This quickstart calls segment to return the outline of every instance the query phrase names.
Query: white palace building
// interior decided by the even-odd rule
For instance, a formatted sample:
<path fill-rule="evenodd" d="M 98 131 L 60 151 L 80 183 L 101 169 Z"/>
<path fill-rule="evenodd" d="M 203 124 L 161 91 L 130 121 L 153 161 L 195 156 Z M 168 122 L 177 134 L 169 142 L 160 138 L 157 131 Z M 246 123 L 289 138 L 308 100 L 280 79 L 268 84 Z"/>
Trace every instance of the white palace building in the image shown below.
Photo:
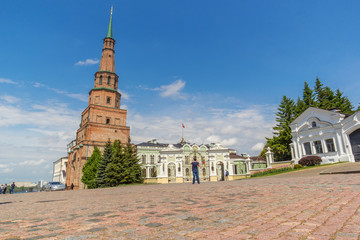
<path fill-rule="evenodd" d="M 357 112 L 352 115 L 348 115 L 340 112 L 338 109 L 330 110 L 326 110 L 310 107 L 305 111 L 290 124 L 293 142 L 291 145 L 292 158 L 295 162 L 295 164 L 303 157 L 311 155 L 316 155 L 322 157 L 322 164 L 347 161 L 350 162 L 360 162 L 360 112 Z"/>

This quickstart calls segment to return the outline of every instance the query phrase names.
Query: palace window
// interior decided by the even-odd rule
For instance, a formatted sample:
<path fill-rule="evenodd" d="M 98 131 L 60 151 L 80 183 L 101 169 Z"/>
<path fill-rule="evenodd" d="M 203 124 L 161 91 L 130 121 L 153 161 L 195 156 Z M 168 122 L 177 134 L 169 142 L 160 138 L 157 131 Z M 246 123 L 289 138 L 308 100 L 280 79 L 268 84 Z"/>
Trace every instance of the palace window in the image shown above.
<path fill-rule="evenodd" d="M 305 142 L 307 143 L 304 143 L 305 154 L 307 155 L 311 155 L 312 154 L 310 142 Z"/>
<path fill-rule="evenodd" d="M 99 85 L 102 85 L 102 75 L 100 75 L 99 80 Z"/>
<path fill-rule="evenodd" d="M 189 164 L 189 156 L 185 156 L 185 164 Z"/>
<path fill-rule="evenodd" d="M 146 164 L 146 155 L 142 155 L 142 164 Z"/>
<path fill-rule="evenodd" d="M 150 157 L 150 163 L 153 164 L 154 164 L 154 161 L 155 157 L 156 156 L 152 155 Z"/>
<path fill-rule="evenodd" d="M 111 77 L 109 75 L 108 77 L 107 84 L 110 85 L 111 81 Z"/>
<path fill-rule="evenodd" d="M 321 146 L 321 141 L 314 141 L 314 145 L 316 150 L 316 153 L 320 154 L 318 153 L 323 153 L 322 144 Z"/>
<path fill-rule="evenodd" d="M 326 140 L 326 145 L 328 153 L 329 152 L 335 152 L 335 148 L 333 139 L 326 139 L 325 142 Z"/>

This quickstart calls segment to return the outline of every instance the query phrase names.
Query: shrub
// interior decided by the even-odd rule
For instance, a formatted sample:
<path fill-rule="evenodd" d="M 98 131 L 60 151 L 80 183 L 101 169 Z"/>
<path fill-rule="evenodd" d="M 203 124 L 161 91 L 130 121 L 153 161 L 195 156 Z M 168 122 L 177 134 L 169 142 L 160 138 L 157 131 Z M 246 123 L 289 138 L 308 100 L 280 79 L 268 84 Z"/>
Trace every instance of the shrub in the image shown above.
<path fill-rule="evenodd" d="M 298 163 L 302 165 L 303 166 L 312 166 L 319 165 L 322 161 L 321 157 L 317 156 L 308 156 L 301 158 Z"/>
<path fill-rule="evenodd" d="M 294 167 L 294 169 L 299 169 L 303 167 L 301 164 L 296 164 Z"/>

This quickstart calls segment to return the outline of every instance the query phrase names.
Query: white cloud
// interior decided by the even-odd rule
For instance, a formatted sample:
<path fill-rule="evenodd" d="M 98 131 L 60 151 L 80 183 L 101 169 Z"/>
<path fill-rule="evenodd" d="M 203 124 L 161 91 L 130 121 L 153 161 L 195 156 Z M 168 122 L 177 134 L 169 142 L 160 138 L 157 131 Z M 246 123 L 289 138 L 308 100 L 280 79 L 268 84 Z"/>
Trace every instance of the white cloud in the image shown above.
<path fill-rule="evenodd" d="M 0 83 L 4 83 L 18 85 L 18 83 L 11 80 L 12 79 L 0 78 Z"/>
<path fill-rule="evenodd" d="M 168 85 L 163 85 L 159 87 L 153 88 L 149 88 L 141 86 L 138 87 L 145 90 L 158 91 L 160 92 L 160 96 L 165 98 L 168 97 L 175 98 L 184 99 L 188 98 L 186 97 L 188 96 L 180 91 L 185 88 L 186 82 L 181 79 L 179 79 Z"/>
<path fill-rule="evenodd" d="M 35 87 L 40 88 L 40 87 L 45 88 L 49 90 L 53 91 L 59 94 L 64 95 L 71 98 L 79 100 L 84 102 L 88 102 L 88 98 L 87 95 L 83 94 L 69 93 L 65 91 L 50 87 L 41 83 L 36 82 L 32 85 Z"/>
<path fill-rule="evenodd" d="M 128 124 L 131 128 L 131 136 L 133 141 L 137 143 L 148 141 L 155 138 L 160 142 L 169 143 L 178 143 L 181 139 L 182 130 L 181 123 L 185 123 L 184 136 L 186 141 L 199 144 L 214 143 L 219 143 L 225 146 L 236 150 L 241 153 L 247 153 L 251 155 L 258 155 L 262 149 L 260 143 L 265 143 L 265 137 L 271 137 L 274 120 L 274 107 L 266 105 L 262 106 L 249 106 L 244 109 L 217 109 L 217 113 L 221 112 L 221 114 L 214 114 L 213 109 L 207 109 L 205 105 L 201 111 L 197 106 L 188 105 L 183 108 L 174 109 L 173 111 L 168 111 L 166 116 L 152 113 L 151 116 L 139 114 L 128 114 Z"/>
<path fill-rule="evenodd" d="M 168 85 L 164 85 L 160 87 L 160 92 L 161 90 L 160 96 L 165 97 L 178 97 L 182 98 L 182 96 L 180 92 L 185 86 L 186 83 L 180 79 L 179 79 L 174 82 Z"/>
<path fill-rule="evenodd" d="M 0 169 L 0 173 L 9 173 L 13 172 L 14 169 L 12 168 L 2 168 L 4 169 Z"/>
<path fill-rule="evenodd" d="M 20 101 L 20 99 L 16 97 L 7 95 L 2 95 L 4 96 L 0 96 L 0 99 L 2 99 L 9 103 L 16 103 Z"/>
<path fill-rule="evenodd" d="M 125 100 L 129 100 L 130 99 L 130 95 L 126 92 L 122 90 L 120 91 L 119 91 L 121 95 L 121 98 Z"/>
<path fill-rule="evenodd" d="M 39 159 L 41 160 L 29 160 L 23 161 L 19 163 L 20 166 L 24 165 L 31 166 L 38 166 L 46 162 L 44 159 Z"/>
<path fill-rule="evenodd" d="M 262 149 L 263 149 L 265 145 L 264 142 L 261 142 L 257 143 L 253 146 L 251 148 L 252 151 L 262 151 Z"/>
<path fill-rule="evenodd" d="M 74 64 L 77 66 L 85 66 L 97 64 L 99 63 L 99 60 L 97 59 L 86 59 L 85 61 L 81 61 L 81 60 Z"/>

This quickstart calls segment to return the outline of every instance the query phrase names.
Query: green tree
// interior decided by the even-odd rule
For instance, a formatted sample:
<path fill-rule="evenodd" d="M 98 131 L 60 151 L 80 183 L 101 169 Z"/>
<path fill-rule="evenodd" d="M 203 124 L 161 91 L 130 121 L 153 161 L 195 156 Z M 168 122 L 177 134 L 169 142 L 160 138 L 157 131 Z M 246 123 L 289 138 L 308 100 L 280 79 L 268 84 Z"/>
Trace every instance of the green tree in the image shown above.
<path fill-rule="evenodd" d="M 108 184 L 106 180 L 106 168 L 108 165 L 112 160 L 113 151 L 113 147 L 111 144 L 110 139 L 106 144 L 104 148 L 104 151 L 100 162 L 99 163 L 98 171 L 97 173 L 97 177 L 95 181 L 96 185 L 96 187 L 104 187 L 108 186 Z"/>
<path fill-rule="evenodd" d="M 111 162 L 110 162 L 106 168 L 105 173 L 106 171 L 106 181 L 110 187 L 118 186 L 120 184 L 123 177 L 123 171 L 124 173 L 126 167 L 124 163 L 125 159 L 124 151 L 120 141 L 115 141 L 113 147 L 113 153 Z"/>
<path fill-rule="evenodd" d="M 303 97 L 302 99 L 304 103 L 307 107 L 311 107 L 315 106 L 315 100 L 314 91 L 310 88 L 308 83 L 305 80 L 304 85 L 303 93 Z"/>
<path fill-rule="evenodd" d="M 275 130 L 273 139 L 268 138 L 267 143 L 265 147 L 269 147 L 273 150 L 274 154 L 274 158 L 278 161 L 283 161 L 291 159 L 291 154 L 290 145 L 292 137 L 291 134 L 290 123 L 294 120 L 295 112 L 295 104 L 293 100 L 285 96 L 283 96 L 282 100 L 278 108 L 278 112 L 276 114 L 276 118 L 277 124 L 273 129 Z"/>
<path fill-rule="evenodd" d="M 141 168 L 140 161 L 136 153 L 135 147 L 131 144 L 131 141 L 129 137 L 125 150 L 124 148 L 124 152 L 125 158 L 126 159 L 125 163 L 127 167 L 125 169 L 124 178 L 122 179 L 122 183 L 139 183 L 143 182 L 143 178 L 141 172 Z"/>
<path fill-rule="evenodd" d="M 354 113 L 352 104 L 351 103 L 349 99 L 345 96 L 343 96 L 343 94 L 338 88 L 337 90 L 334 97 L 334 106 L 335 108 L 339 108 L 343 113 L 350 114 Z"/>
<path fill-rule="evenodd" d="M 88 188 L 96 188 L 95 180 L 97 175 L 98 166 L 101 159 L 101 153 L 100 151 L 96 146 L 90 158 L 87 160 L 82 169 L 83 175 L 81 179 L 82 182 L 86 184 Z"/>

